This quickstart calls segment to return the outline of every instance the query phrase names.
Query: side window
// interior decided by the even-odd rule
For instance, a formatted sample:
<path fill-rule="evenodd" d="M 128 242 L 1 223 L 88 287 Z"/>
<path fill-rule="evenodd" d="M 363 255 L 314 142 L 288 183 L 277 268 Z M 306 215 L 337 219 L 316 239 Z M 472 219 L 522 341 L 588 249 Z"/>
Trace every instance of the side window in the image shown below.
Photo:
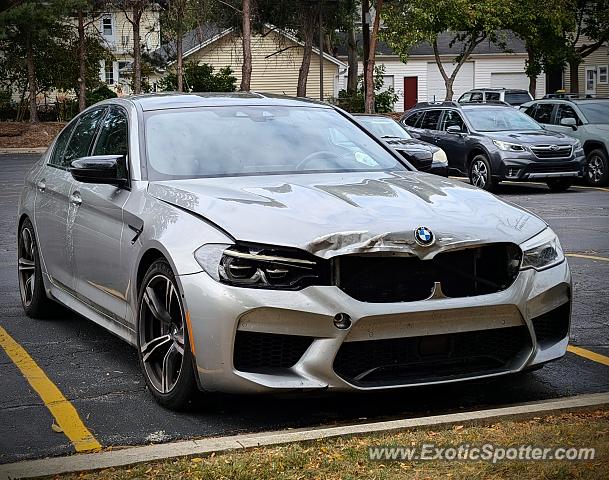
<path fill-rule="evenodd" d="M 464 94 L 459 98 L 458 103 L 467 103 L 471 101 L 471 92 L 470 94 L 469 92 Z"/>
<path fill-rule="evenodd" d="M 491 102 L 500 101 L 500 93 L 496 92 L 488 92 L 484 95 L 486 96 L 486 100 L 487 102 Z"/>
<path fill-rule="evenodd" d="M 483 93 L 481 92 L 473 92 L 471 95 L 471 97 L 470 102 L 475 103 L 482 103 L 483 101 Z"/>
<path fill-rule="evenodd" d="M 533 118 L 535 118 L 535 112 L 537 105 L 538 104 L 534 104 L 526 108 L 526 109 L 524 113 Z"/>
<path fill-rule="evenodd" d="M 551 122 L 552 115 L 554 104 L 550 103 L 545 103 L 541 104 L 538 104 L 533 117 L 537 122 L 544 124 L 550 124 Z"/>
<path fill-rule="evenodd" d="M 441 130 L 445 131 L 451 126 L 458 126 L 462 132 L 466 130 L 465 125 L 460 115 L 455 111 L 451 110 L 447 110 L 444 114 L 441 124 Z"/>
<path fill-rule="evenodd" d="M 567 105 L 560 104 L 558 107 L 555 123 L 560 125 L 560 121 L 564 118 L 572 118 L 576 120 L 578 126 L 582 126 L 582 123 L 574 109 L 571 106 Z"/>
<path fill-rule="evenodd" d="M 439 121 L 442 111 L 440 110 L 429 110 L 425 112 L 425 115 L 420 128 L 432 130 L 437 130 Z"/>
<path fill-rule="evenodd" d="M 73 130 L 77 123 L 78 122 L 74 121 L 67 126 L 61 133 L 57 139 L 55 143 L 54 149 L 49 161 L 49 164 L 57 166 L 62 166 L 62 161 L 64 152 L 69 140 Z"/>
<path fill-rule="evenodd" d="M 72 161 L 78 158 L 83 157 L 88 155 L 94 137 L 100 120 L 103 116 L 105 109 L 101 108 L 92 111 L 82 116 L 79 120 L 75 128 L 69 143 L 66 148 L 60 165 L 64 167 L 69 167 Z"/>
<path fill-rule="evenodd" d="M 416 112 L 405 119 L 403 123 L 408 126 L 415 128 L 420 128 L 420 120 L 422 119 L 424 112 Z"/>
<path fill-rule="evenodd" d="M 98 136 L 94 146 L 93 155 L 123 155 L 128 156 L 128 120 L 126 115 L 121 109 L 114 107 L 108 113 L 102 122 Z M 120 164 L 119 178 L 128 178 L 126 160 Z"/>

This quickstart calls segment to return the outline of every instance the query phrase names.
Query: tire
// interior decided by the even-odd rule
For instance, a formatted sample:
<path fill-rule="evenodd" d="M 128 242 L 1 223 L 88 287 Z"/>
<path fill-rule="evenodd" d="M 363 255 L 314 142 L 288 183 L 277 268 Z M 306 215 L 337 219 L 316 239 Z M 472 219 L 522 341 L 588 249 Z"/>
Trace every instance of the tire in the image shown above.
<path fill-rule="evenodd" d="M 546 182 L 549 188 L 553 192 L 563 192 L 569 189 L 573 185 L 573 180 L 569 179 L 551 179 Z"/>
<path fill-rule="evenodd" d="M 182 410 L 187 408 L 198 391 L 195 375 L 194 360 L 191 350 L 187 324 L 181 295 L 171 267 L 165 259 L 159 259 L 150 266 L 141 284 L 138 299 L 138 317 L 137 342 L 139 363 L 148 388 L 158 403 L 164 407 L 174 410 Z"/>
<path fill-rule="evenodd" d="M 473 158 L 469 166 L 469 178 L 472 185 L 487 191 L 493 191 L 497 185 L 498 182 L 492 178 L 492 171 L 490 163 L 487 157 L 480 153 Z"/>
<path fill-rule="evenodd" d="M 44 286 L 39 252 L 35 235 L 34 228 L 30 220 L 26 218 L 21 225 L 19 229 L 17 242 L 18 260 L 18 274 L 20 295 L 24 311 L 28 317 L 38 319 L 51 317 L 56 313 L 59 305 L 47 297 Z"/>
<path fill-rule="evenodd" d="M 609 162 L 606 153 L 601 149 L 596 149 L 589 152 L 587 156 L 586 179 L 587 184 L 591 186 L 602 186 L 607 184 L 609 179 Z"/>

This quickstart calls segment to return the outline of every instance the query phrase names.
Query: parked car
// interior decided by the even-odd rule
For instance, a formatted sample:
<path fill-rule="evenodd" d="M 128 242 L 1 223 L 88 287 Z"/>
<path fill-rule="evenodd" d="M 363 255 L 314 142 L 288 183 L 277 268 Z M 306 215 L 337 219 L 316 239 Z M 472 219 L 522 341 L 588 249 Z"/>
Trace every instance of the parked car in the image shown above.
<path fill-rule="evenodd" d="M 508 106 L 497 104 L 477 104 L 461 105 L 453 102 L 420 103 L 402 116 L 401 123 L 411 132 L 419 136 L 421 140 L 437 145 L 445 151 L 448 158 L 449 169 L 456 173 L 468 176 L 473 185 L 491 191 L 501 180 L 544 180 L 552 191 L 563 191 L 568 189 L 576 178 L 581 177 L 585 160 L 584 152 L 579 141 L 563 134 L 548 131 L 525 114 Z"/>
<path fill-rule="evenodd" d="M 28 317 L 46 317 L 54 301 L 65 305 L 137 347 L 137 354 L 147 387 L 159 403 L 170 408 L 184 408 L 196 391 L 265 392 L 384 389 L 494 377 L 533 369 L 564 355 L 568 344 L 572 293 L 570 271 L 557 237 L 541 218 L 463 182 L 417 172 L 403 158 L 341 110 L 323 103 L 256 93 L 146 95 L 105 100 L 84 111 L 68 124 L 28 174 L 20 202 L 18 228 L 18 279 L 23 306 Z"/>
<path fill-rule="evenodd" d="M 527 103 L 521 106 L 521 110 L 533 118 L 548 130 L 559 132 L 578 139 L 583 146 L 586 156 L 585 177 L 588 184 L 594 186 L 600 186 L 609 184 L 609 99 L 567 98 L 554 98 Z"/>
<path fill-rule="evenodd" d="M 527 90 L 520 89 L 490 88 L 485 89 L 474 89 L 465 93 L 458 99 L 458 103 L 462 104 L 475 103 L 498 103 L 503 102 L 516 107 L 533 100 L 533 98 Z"/>
<path fill-rule="evenodd" d="M 443 176 L 448 176 L 448 164 L 445 152 L 440 148 L 434 145 L 415 139 L 402 125 L 391 118 L 383 115 L 357 114 L 355 116 L 360 123 L 374 134 L 383 139 L 388 145 L 394 149 L 416 168 L 421 171 L 435 174 Z"/>

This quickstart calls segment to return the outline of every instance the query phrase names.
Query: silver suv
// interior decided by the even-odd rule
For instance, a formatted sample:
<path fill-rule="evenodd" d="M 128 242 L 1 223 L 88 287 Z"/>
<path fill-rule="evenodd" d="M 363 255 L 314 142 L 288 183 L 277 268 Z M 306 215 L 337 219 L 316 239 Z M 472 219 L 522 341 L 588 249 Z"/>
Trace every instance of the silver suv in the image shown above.
<path fill-rule="evenodd" d="M 591 98 L 574 99 L 570 98 L 561 99 L 553 98 L 552 99 L 540 100 L 523 104 L 520 108 L 548 130 L 565 134 L 578 139 L 583 146 L 586 156 L 585 177 L 589 185 L 596 186 L 607 185 L 609 181 L 609 166 L 608 162 L 609 142 L 609 99 Z"/>
<path fill-rule="evenodd" d="M 474 89 L 465 93 L 459 98 L 458 103 L 462 104 L 473 103 L 494 103 L 503 102 L 516 107 L 533 100 L 533 98 L 527 90 L 519 89 L 491 88 L 486 88 L 484 89 Z"/>

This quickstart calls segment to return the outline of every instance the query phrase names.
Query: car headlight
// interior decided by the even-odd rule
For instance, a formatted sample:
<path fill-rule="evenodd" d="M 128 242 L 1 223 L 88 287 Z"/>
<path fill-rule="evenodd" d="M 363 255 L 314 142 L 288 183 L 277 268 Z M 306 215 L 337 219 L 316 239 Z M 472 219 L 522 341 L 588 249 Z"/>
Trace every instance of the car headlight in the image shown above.
<path fill-rule="evenodd" d="M 329 285 L 329 271 L 322 259 L 317 260 L 304 252 L 297 251 L 268 246 L 249 247 L 221 244 L 206 244 L 194 252 L 195 259 L 208 274 L 217 281 L 235 286 L 258 288 L 295 290 L 311 285 Z"/>
<path fill-rule="evenodd" d="M 521 269 L 533 268 L 536 270 L 543 270 L 557 265 L 563 261 L 565 257 L 561 246 L 557 236 L 550 228 L 547 228 L 541 233 L 521 244 L 521 248 L 523 252 L 523 256 L 521 265 Z"/>
<path fill-rule="evenodd" d="M 432 159 L 433 163 L 439 164 L 443 164 L 447 165 L 448 163 L 447 157 L 445 152 L 441 149 L 439 149 L 433 153 Z"/>
<path fill-rule="evenodd" d="M 576 139 L 574 144 L 573 145 L 574 150 L 578 150 L 582 149 L 582 145 L 580 141 Z"/>
<path fill-rule="evenodd" d="M 497 140 L 493 140 L 494 145 L 495 145 L 500 149 L 504 151 L 507 151 L 522 152 L 526 150 L 524 146 L 523 145 Z"/>

